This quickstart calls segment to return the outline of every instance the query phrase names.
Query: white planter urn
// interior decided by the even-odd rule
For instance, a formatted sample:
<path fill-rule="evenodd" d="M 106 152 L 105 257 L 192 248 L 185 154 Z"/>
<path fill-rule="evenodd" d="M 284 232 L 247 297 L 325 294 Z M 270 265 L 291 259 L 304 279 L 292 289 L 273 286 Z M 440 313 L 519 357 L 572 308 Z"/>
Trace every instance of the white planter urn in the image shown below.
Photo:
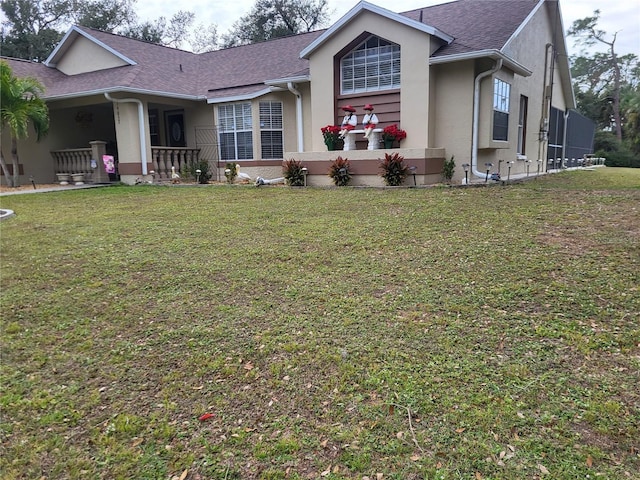
<path fill-rule="evenodd" d="M 68 185 L 71 178 L 71 175 L 66 173 L 57 173 L 56 175 L 59 183 L 61 184 L 59 185 Z"/>
<path fill-rule="evenodd" d="M 75 174 L 71 174 L 72 179 L 75 185 L 82 185 L 84 184 L 84 180 L 85 174 L 83 173 L 73 173 Z"/>

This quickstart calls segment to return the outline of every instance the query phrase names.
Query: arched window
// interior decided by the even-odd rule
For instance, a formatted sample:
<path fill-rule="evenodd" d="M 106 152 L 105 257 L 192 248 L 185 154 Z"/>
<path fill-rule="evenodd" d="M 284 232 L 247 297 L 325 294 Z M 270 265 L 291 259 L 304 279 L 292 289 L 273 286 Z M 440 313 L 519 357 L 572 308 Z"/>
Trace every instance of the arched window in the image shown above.
<path fill-rule="evenodd" d="M 341 93 L 346 94 L 377 91 L 398 88 L 400 87 L 400 46 L 389 42 L 376 36 L 371 36 L 340 60 L 341 77 Z"/>

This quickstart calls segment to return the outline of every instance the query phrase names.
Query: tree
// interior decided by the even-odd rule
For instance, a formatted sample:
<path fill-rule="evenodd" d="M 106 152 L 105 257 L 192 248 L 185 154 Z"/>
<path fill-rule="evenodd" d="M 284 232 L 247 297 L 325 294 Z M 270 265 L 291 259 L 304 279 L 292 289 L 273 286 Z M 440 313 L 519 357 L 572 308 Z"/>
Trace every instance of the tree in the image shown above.
<path fill-rule="evenodd" d="M 160 17 L 156 20 L 152 22 L 148 21 L 138 24 L 131 25 L 120 33 L 123 35 L 132 38 L 175 48 L 179 48 L 187 37 L 188 31 L 195 18 L 195 13 L 184 11 L 179 11 L 172 16 L 168 24 L 165 17 Z"/>
<path fill-rule="evenodd" d="M 1 6 L 7 20 L 3 24 L 0 42 L 3 55 L 35 61 L 44 61 L 59 42 L 69 24 L 78 24 L 110 32 L 135 20 L 135 14 L 132 8 L 132 0 L 3 0 Z"/>
<path fill-rule="evenodd" d="M 234 23 L 230 32 L 223 36 L 223 46 L 228 47 L 254 43 L 272 39 L 311 31 L 326 25 L 329 19 L 328 4 L 327 0 L 256 0 L 251 12 Z"/>
<path fill-rule="evenodd" d="M 615 44 L 618 32 L 614 33 L 611 39 L 606 39 L 606 32 L 597 28 L 600 11 L 595 9 L 593 16 L 574 21 L 567 34 L 576 37 L 580 43 L 586 46 L 594 46 L 597 42 L 607 46 L 607 53 L 595 53 L 592 57 L 582 56 L 572 58 L 572 73 L 578 84 L 585 87 L 601 99 L 604 94 L 611 105 L 611 118 L 618 140 L 622 142 L 623 122 L 620 104 L 624 70 L 632 67 L 637 61 L 637 57 L 632 54 L 619 57 L 615 50 Z"/>
<path fill-rule="evenodd" d="M 133 0 L 89 0 L 79 1 L 75 1 L 76 6 L 71 13 L 72 23 L 107 32 L 113 32 L 120 28 L 124 28 L 137 18 L 133 8 Z"/>
<path fill-rule="evenodd" d="M 51 0 L 43 2 L 35 0 L 3 0 L 0 6 L 7 19 L 3 23 L 1 43 L 2 55 L 38 61 L 44 61 L 62 37 L 62 33 L 57 30 L 69 17 L 72 7 L 72 0 Z"/>
<path fill-rule="evenodd" d="M 34 78 L 28 77 L 19 78 L 13 75 L 12 70 L 6 62 L 0 60 L 0 113 L 2 130 L 9 128 L 11 139 L 11 150 L 13 173 L 10 172 L 6 164 L 2 151 L 0 149 L 0 165 L 7 180 L 7 184 L 12 187 L 17 187 L 19 183 L 19 171 L 18 140 L 28 138 L 29 128 L 32 124 L 38 141 L 48 132 L 49 124 L 49 117 L 47 105 L 40 96 L 44 93 L 44 86 Z"/>

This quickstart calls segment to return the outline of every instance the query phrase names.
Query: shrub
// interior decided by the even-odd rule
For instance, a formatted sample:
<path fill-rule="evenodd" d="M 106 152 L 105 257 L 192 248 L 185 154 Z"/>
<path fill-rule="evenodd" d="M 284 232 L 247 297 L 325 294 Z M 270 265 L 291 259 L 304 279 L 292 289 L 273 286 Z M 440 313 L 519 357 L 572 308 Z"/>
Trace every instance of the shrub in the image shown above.
<path fill-rule="evenodd" d="M 233 183 L 237 174 L 237 164 L 234 162 L 228 162 L 225 166 L 225 176 L 227 179 L 228 183 Z"/>
<path fill-rule="evenodd" d="M 201 184 L 207 184 L 212 177 L 212 173 L 208 161 L 204 160 L 200 160 L 199 162 L 195 162 L 191 163 L 189 173 L 191 177 L 195 179 Z M 200 170 L 200 173 L 198 174 L 197 170 Z"/>
<path fill-rule="evenodd" d="M 291 186 L 304 186 L 304 176 L 302 163 L 300 161 L 293 159 L 289 159 L 284 162 L 283 167 L 283 175 L 286 180 L 287 184 Z"/>
<path fill-rule="evenodd" d="M 403 184 L 408 174 L 409 168 L 404 162 L 404 157 L 397 153 L 389 154 L 387 153 L 384 160 L 381 160 L 380 167 L 383 171 L 379 174 L 383 177 L 386 185 L 391 186 L 398 186 Z"/>
<path fill-rule="evenodd" d="M 336 186 L 346 186 L 351 178 L 350 165 L 348 159 L 344 159 L 339 155 L 332 163 L 330 167 L 328 175 L 331 177 L 333 181 Z"/>
<path fill-rule="evenodd" d="M 443 177 L 445 182 L 450 183 L 454 175 L 455 167 L 454 156 L 452 156 L 449 160 L 445 160 L 443 168 Z"/>

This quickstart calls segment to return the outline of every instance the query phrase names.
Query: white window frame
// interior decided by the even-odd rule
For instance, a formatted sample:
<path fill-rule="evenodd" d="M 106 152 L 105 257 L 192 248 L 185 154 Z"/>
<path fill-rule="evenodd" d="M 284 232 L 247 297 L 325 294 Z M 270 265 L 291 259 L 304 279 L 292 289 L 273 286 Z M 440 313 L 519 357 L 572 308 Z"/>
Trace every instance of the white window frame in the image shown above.
<path fill-rule="evenodd" d="M 243 160 L 248 160 L 253 159 L 253 141 L 252 137 L 253 131 L 251 103 L 249 102 L 226 104 L 218 106 L 218 129 L 220 152 L 220 159 L 224 161 Z"/>
<path fill-rule="evenodd" d="M 511 85 L 505 81 L 498 78 L 494 78 L 493 105 L 493 117 L 494 119 L 492 133 L 492 139 L 498 141 L 508 141 L 508 137 L 509 131 L 508 127 L 509 121 L 510 97 Z M 496 118 L 506 118 L 506 138 L 496 138 Z"/>
<path fill-rule="evenodd" d="M 260 101 L 259 106 L 261 141 L 261 158 L 266 159 L 279 159 L 284 157 L 283 113 L 283 106 L 282 102 L 276 101 Z"/>
<path fill-rule="evenodd" d="M 376 36 L 371 35 L 340 60 L 340 84 L 341 94 L 350 94 L 379 91 L 400 88 L 400 46 Z"/>

